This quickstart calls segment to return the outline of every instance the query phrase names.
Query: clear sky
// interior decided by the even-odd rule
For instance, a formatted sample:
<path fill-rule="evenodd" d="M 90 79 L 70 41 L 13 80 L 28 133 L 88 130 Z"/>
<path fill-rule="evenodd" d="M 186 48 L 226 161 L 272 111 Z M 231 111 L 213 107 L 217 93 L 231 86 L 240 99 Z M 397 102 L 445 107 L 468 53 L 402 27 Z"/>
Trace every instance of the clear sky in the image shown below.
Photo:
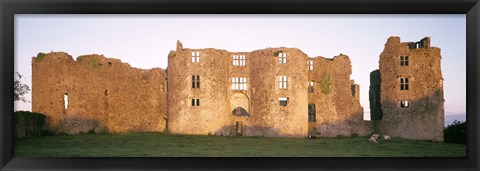
<path fill-rule="evenodd" d="M 224 49 L 232 52 L 239 51 L 248 52 L 269 47 L 292 47 L 299 48 L 310 57 L 321 56 L 330 58 L 341 53 L 348 55 L 352 62 L 352 77 L 360 86 L 360 98 L 365 114 L 365 119 L 369 119 L 369 102 L 368 97 L 369 73 L 378 68 L 379 57 L 389 36 L 399 36 L 402 42 L 417 41 L 427 36 L 431 37 L 431 45 L 441 48 L 444 89 L 446 123 L 451 118 L 465 120 L 466 106 L 466 19 L 464 14 L 432 15 L 50 15 L 44 14 L 40 15 L 18 14 L 15 17 L 15 70 L 26 77 L 21 81 L 31 85 L 31 58 L 40 52 L 63 51 L 75 57 L 86 54 L 102 54 L 107 57 L 120 59 L 134 67 L 146 69 L 157 67 L 166 68 L 168 52 L 176 49 L 176 41 L 180 40 L 186 48 L 209 48 Z M 15 102 L 15 110 L 31 110 L 31 103 Z M 31 94 L 27 94 L 27 99 L 31 101 Z"/>

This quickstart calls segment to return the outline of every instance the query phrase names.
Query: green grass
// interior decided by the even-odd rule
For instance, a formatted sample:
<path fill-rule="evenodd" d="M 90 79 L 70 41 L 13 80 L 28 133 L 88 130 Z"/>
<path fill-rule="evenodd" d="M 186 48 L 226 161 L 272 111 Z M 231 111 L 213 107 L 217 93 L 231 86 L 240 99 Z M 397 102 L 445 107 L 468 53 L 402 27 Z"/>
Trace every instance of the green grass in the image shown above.
<path fill-rule="evenodd" d="M 22 157 L 185 157 L 189 156 L 208 157 L 247 157 L 251 156 L 264 157 L 466 157 L 466 145 L 435 142 L 395 139 L 387 141 L 381 141 L 377 144 L 372 144 L 364 137 L 333 139 L 301 139 L 279 138 L 241 137 L 172 135 L 161 133 L 129 133 L 127 134 L 90 134 L 59 136 L 33 137 L 15 140 L 15 157 Z"/>

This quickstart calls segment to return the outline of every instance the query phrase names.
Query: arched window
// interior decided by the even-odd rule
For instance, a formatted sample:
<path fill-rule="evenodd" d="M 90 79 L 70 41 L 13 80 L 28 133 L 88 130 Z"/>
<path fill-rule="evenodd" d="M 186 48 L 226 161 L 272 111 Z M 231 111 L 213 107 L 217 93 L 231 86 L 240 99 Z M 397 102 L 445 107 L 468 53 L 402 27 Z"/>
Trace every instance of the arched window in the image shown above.
<path fill-rule="evenodd" d="M 232 115 L 237 116 L 249 116 L 248 112 L 243 108 L 242 107 L 238 107 L 236 108 L 232 111 Z"/>

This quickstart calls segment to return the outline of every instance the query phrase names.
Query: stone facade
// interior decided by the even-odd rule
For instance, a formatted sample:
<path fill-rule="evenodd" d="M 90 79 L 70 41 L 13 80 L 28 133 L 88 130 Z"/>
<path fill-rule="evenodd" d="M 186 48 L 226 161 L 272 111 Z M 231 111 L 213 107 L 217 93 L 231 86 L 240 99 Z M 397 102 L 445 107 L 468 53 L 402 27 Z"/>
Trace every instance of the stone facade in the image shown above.
<path fill-rule="evenodd" d="M 360 126 L 363 121 L 363 110 L 359 102 L 359 87 L 350 80 L 351 70 L 351 62 L 346 55 L 335 56 L 332 60 L 321 57 L 310 58 L 297 48 L 271 48 L 247 52 L 231 52 L 215 49 L 186 49 L 181 43 L 177 41 L 177 50 L 169 53 L 168 66 L 168 127 L 170 132 L 181 134 L 205 134 L 258 136 L 277 137 L 305 137 L 309 135 L 328 137 L 359 135 L 366 135 L 369 129 Z M 309 121 L 308 106 L 314 104 L 316 119 Z M 198 74 L 200 81 L 200 88 L 191 85 Z M 309 81 L 313 81 L 313 92 L 309 92 Z M 239 83 L 247 86 L 237 88 L 237 78 L 241 79 Z M 200 106 L 195 106 L 196 99 L 200 100 Z M 282 105 L 280 101 L 286 99 L 286 105 Z M 246 112 L 238 116 L 239 110 Z M 310 71 L 309 64 L 314 64 Z M 324 85 L 324 91 L 320 85 Z"/>
<path fill-rule="evenodd" d="M 71 134 L 93 131 L 98 132 L 155 131 L 164 131 L 166 124 L 166 75 L 163 69 L 157 68 L 146 70 L 133 68 L 117 59 L 108 58 L 98 55 L 87 55 L 78 57 L 75 62 L 70 55 L 60 52 L 47 54 L 43 57 L 32 57 L 32 111 L 45 114 L 49 130 Z M 67 108 L 64 107 L 67 102 Z"/>
<path fill-rule="evenodd" d="M 166 131 L 177 134 L 284 137 L 327 137 L 366 136 L 374 133 L 387 134 L 391 136 L 414 139 L 443 140 L 443 80 L 440 67 L 440 49 L 430 47 L 430 39 L 426 38 L 418 42 L 410 42 L 402 43 L 398 37 L 390 37 L 385 45 L 385 49 L 380 56 L 380 69 L 371 73 L 370 95 L 372 122 L 363 120 L 363 108 L 360 104 L 359 85 L 350 79 L 352 65 L 348 56 L 341 54 L 332 58 L 319 57 L 309 57 L 299 49 L 282 47 L 257 50 L 250 52 L 230 52 L 218 49 L 186 49 L 178 40 L 176 50 L 168 53 L 168 70 L 157 68 L 146 70 L 134 68 L 118 59 L 106 58 L 100 55 L 83 55 L 74 60 L 69 54 L 61 52 L 52 53 L 32 58 L 32 111 L 47 115 L 47 130 L 72 134 L 93 131 L 97 132 Z"/>
<path fill-rule="evenodd" d="M 374 129 L 382 134 L 387 134 L 391 136 L 412 139 L 443 141 L 444 112 L 443 79 L 441 69 L 441 60 L 440 49 L 435 47 L 430 47 L 430 38 L 426 37 L 418 42 L 401 42 L 399 37 L 390 37 L 387 42 L 383 51 L 380 56 L 379 71 L 373 71 L 371 74 L 370 97 L 371 117 L 374 122 Z"/>
<path fill-rule="evenodd" d="M 341 54 L 332 59 L 328 59 L 323 57 L 317 57 L 309 59 L 313 62 L 313 70 L 309 71 L 309 81 L 313 83 L 313 92 L 309 92 L 309 105 L 315 105 L 316 122 L 310 118 L 310 129 L 309 134 L 311 135 L 325 137 L 350 136 L 355 134 L 360 135 L 367 135 L 369 130 L 361 127 L 363 122 L 363 109 L 359 102 L 359 85 L 355 84 L 353 80 L 350 80 L 350 76 L 352 72 L 351 62 L 348 56 Z"/>

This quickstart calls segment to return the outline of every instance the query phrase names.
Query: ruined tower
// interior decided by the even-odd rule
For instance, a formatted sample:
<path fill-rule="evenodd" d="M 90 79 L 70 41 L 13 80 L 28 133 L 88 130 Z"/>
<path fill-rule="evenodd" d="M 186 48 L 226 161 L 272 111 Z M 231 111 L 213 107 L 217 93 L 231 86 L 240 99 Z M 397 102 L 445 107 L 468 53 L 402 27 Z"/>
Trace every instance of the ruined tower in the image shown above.
<path fill-rule="evenodd" d="M 384 49 L 380 56 L 379 68 L 380 78 L 380 107 L 377 103 L 371 105 L 372 117 L 373 121 L 378 123 L 380 133 L 387 134 L 391 136 L 412 139 L 443 141 L 444 112 L 443 79 L 441 69 L 441 60 L 440 49 L 435 47 L 430 47 L 430 38 L 426 37 L 417 42 L 401 42 L 399 37 L 389 37 Z M 379 84 L 372 84 L 373 91 L 379 91 L 374 88 Z M 370 95 L 374 95 L 378 93 L 370 93 Z M 371 76 L 376 74 L 372 72 Z M 378 111 L 379 107 L 382 111 Z"/>

